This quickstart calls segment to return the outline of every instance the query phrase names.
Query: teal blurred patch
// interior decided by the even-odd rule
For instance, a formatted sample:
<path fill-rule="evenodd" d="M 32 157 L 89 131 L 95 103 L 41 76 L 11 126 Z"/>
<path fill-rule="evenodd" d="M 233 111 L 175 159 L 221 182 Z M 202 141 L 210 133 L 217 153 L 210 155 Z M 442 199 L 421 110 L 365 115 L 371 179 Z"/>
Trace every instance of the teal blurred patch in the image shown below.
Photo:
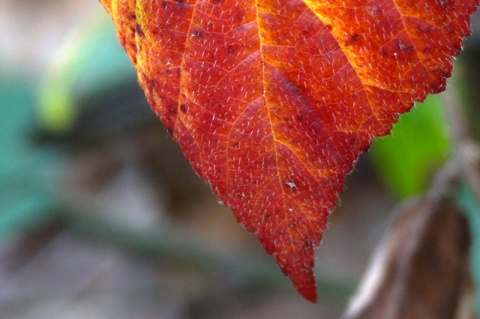
<path fill-rule="evenodd" d="M 471 189 L 464 185 L 456 192 L 456 200 L 465 213 L 468 219 L 472 236 L 472 243 L 470 255 L 471 269 L 476 291 L 475 302 L 477 315 L 480 315 L 480 203 L 476 198 Z"/>
<path fill-rule="evenodd" d="M 370 154 L 387 186 L 396 194 L 402 197 L 422 193 L 429 187 L 431 177 L 446 161 L 448 157 L 451 143 L 447 128 L 447 124 L 441 96 L 437 95 L 431 95 L 423 103 L 419 103 L 408 113 L 401 116 L 400 120 L 395 126 L 391 135 L 376 140 L 373 145 Z"/>
<path fill-rule="evenodd" d="M 6 81 L 2 79 L 0 85 L 0 218 L 0 240 L 10 235 L 27 230 L 39 223 L 44 222 L 52 218 L 57 204 L 56 195 L 60 158 L 55 150 L 38 146 L 32 140 L 32 133 L 36 125 L 35 102 L 35 91 L 33 87 L 24 81 Z"/>

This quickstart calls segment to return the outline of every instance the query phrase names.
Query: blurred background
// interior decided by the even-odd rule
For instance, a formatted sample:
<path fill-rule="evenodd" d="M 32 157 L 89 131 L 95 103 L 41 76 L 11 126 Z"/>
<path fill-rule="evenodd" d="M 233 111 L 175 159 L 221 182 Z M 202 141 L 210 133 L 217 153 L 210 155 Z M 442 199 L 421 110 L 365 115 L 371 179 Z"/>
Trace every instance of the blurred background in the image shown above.
<path fill-rule="evenodd" d="M 428 98 L 422 106 L 403 116 L 390 137 L 379 139 L 367 155 L 363 155 L 347 182 L 340 204 L 332 215 L 322 244 L 316 255 L 320 302 L 312 304 L 302 299 L 252 235 L 235 222 L 233 215 L 195 174 L 159 120 L 150 109 L 138 85 L 134 69 L 117 40 L 113 24 L 97 0 L 0 0 L 0 318 L 125 319 L 174 318 L 337 318 L 342 313 L 390 219 L 392 208 L 403 199 L 427 192 L 434 175 L 448 160 L 452 149 L 452 138 L 441 95 Z M 460 93 L 471 136 L 478 141 L 480 136 L 480 20 L 477 14 L 474 20 L 475 33 L 466 43 L 465 52 L 456 60 L 455 81 L 449 86 Z M 478 202 L 467 191 L 459 195 L 473 224 L 479 225 Z M 477 279 L 480 268 L 477 228 L 473 227 L 472 271 Z"/>

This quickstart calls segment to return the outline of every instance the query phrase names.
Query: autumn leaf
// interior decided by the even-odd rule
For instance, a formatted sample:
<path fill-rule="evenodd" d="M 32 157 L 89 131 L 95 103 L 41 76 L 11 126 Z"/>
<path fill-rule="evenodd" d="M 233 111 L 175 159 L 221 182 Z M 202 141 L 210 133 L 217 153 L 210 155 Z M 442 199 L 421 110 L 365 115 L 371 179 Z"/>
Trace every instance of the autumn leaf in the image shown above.
<path fill-rule="evenodd" d="M 361 153 L 368 149 L 374 137 L 388 134 L 400 114 L 409 111 L 415 101 L 422 101 L 428 94 L 443 91 L 452 69 L 452 58 L 460 52 L 463 40 L 470 32 L 470 15 L 477 8 L 478 0 L 172 0 L 101 0 L 117 27 L 118 36 L 138 71 L 139 80 L 151 105 L 181 147 L 197 173 L 208 182 L 224 203 L 231 207 L 238 221 L 256 235 L 268 253 L 274 255 L 279 266 L 306 299 L 316 301 L 317 295 L 314 274 L 314 248 L 319 246 L 328 216 L 335 206 L 346 177 Z"/>

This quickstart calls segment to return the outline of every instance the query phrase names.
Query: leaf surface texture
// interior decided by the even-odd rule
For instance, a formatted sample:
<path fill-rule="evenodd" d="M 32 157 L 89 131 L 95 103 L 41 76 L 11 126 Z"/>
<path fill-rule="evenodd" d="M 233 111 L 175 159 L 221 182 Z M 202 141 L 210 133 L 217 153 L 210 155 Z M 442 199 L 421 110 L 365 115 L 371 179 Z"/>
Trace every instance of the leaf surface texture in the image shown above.
<path fill-rule="evenodd" d="M 166 0 L 101 0 L 116 25 L 119 38 L 138 71 L 139 81 L 152 107 L 178 142 L 197 173 L 208 182 L 224 203 L 232 208 L 237 220 L 256 235 L 268 253 L 274 255 L 278 265 L 305 298 L 315 302 L 317 295 L 314 274 L 314 248 L 319 246 L 328 216 L 335 206 L 347 175 L 362 152 L 368 149 L 374 137 L 388 134 L 399 115 L 411 109 L 415 101 L 422 101 L 429 94 L 443 91 L 452 69 L 452 58 L 460 52 L 463 40 L 470 32 L 470 16 L 478 5 L 478 0 Z"/>

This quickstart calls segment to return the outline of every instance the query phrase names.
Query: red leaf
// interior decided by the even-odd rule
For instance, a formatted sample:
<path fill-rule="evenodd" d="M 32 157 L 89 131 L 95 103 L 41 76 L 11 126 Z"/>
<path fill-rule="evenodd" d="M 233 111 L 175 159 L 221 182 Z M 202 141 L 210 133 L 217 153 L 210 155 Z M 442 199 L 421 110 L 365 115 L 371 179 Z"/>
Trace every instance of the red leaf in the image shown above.
<path fill-rule="evenodd" d="M 408 111 L 415 101 L 422 101 L 428 93 L 436 93 L 445 89 L 445 79 L 451 74 L 452 58 L 460 52 L 463 38 L 469 34 L 470 14 L 477 8 L 478 0 L 227 0 L 110 0 L 101 0 L 116 23 L 119 37 L 137 69 L 141 84 L 153 108 L 177 141 L 199 175 L 206 180 L 248 230 L 255 232 L 268 253 L 274 255 L 279 266 L 305 298 L 315 302 L 317 296 L 313 272 L 315 248 L 319 246 L 328 215 L 335 206 L 346 176 L 351 170 L 360 153 L 368 149 L 374 137 L 388 134 L 401 113 Z"/>

